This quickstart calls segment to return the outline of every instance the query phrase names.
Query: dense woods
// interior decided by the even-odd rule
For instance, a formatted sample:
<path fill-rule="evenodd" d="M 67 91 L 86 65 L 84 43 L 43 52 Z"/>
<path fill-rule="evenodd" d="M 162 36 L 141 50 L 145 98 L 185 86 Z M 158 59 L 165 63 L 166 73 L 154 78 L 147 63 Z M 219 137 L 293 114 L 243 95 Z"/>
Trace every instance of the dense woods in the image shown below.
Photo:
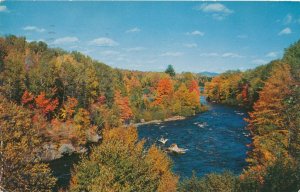
<path fill-rule="evenodd" d="M 36 162 L 40 169 L 28 170 L 31 174 L 44 174 L 50 181 L 45 180 L 44 184 L 34 180 L 36 176 L 28 177 L 33 180 L 27 183 L 21 179 L 28 179 L 27 177 L 16 174 L 15 182 L 20 182 L 20 185 L 16 185 L 21 191 L 46 190 L 45 183 L 50 190 L 56 180 L 49 176 L 50 171 L 46 164 L 41 164 L 42 160 L 49 160 L 61 157 L 64 153 L 81 152 L 86 151 L 85 146 L 91 142 L 98 142 L 102 135 L 103 130 L 116 128 L 135 123 L 154 120 L 162 120 L 175 116 L 191 116 L 206 109 L 200 103 L 199 80 L 206 81 L 198 75 L 190 73 L 175 74 L 173 67 L 169 66 L 165 73 L 131 71 L 114 69 L 77 52 L 70 53 L 59 49 L 48 48 L 47 44 L 40 42 L 26 42 L 25 38 L 12 36 L 0 38 L 0 75 L 1 115 L 1 159 L 5 172 L 12 173 L 6 167 L 5 161 L 10 162 L 6 153 L 12 149 L 13 142 L 18 143 L 13 137 L 17 137 L 24 146 L 24 152 L 11 151 L 22 156 L 12 160 L 19 162 L 24 158 L 24 165 Z M 153 185 L 151 189 L 159 189 L 158 181 L 168 182 L 172 174 L 168 172 L 167 177 L 162 177 L 159 170 L 159 175 L 153 174 Z M 2 175 L 1 182 L 7 182 L 14 186 L 12 175 Z M 151 155 L 164 156 L 160 151 L 154 147 L 148 151 Z M 158 169 L 156 163 L 149 163 L 145 158 L 145 164 L 151 169 Z M 40 141 L 32 144 L 25 143 L 36 138 Z M 142 148 L 135 153 L 139 153 L 136 160 L 142 155 Z M 125 147 L 124 155 L 132 150 Z M 5 188 L 9 189 L 9 184 L 0 184 Z M 26 135 L 32 132 L 32 139 Z M 100 149 L 106 150 L 104 143 Z M 169 164 L 164 171 L 169 171 Z M 21 175 L 23 168 L 19 167 Z M 26 128 L 20 125 L 25 123 Z M 21 114 L 25 119 L 19 118 Z M 148 170 L 147 174 L 153 171 Z M 44 176 L 35 179 L 42 179 Z"/>
<path fill-rule="evenodd" d="M 1 148 L 0 153 L 1 169 L 0 176 L 1 186 L 7 190 L 30 191 L 51 191 L 55 185 L 56 179 L 51 175 L 51 171 L 47 165 L 45 151 L 54 150 L 64 153 L 85 151 L 85 146 L 91 142 L 99 142 L 91 150 L 89 154 L 82 155 L 82 159 L 73 169 L 69 191 L 120 191 L 297 191 L 300 187 L 300 78 L 300 41 L 285 50 L 283 58 L 247 71 L 229 71 L 211 79 L 191 73 L 176 74 L 173 67 L 169 65 L 165 72 L 145 72 L 114 69 L 78 52 L 71 52 L 50 48 L 43 42 L 26 42 L 25 38 L 12 36 L 0 38 L 0 108 Z M 209 174 L 202 178 L 194 176 L 179 183 L 179 178 L 171 170 L 172 163 L 168 156 L 154 145 L 148 149 L 144 149 L 144 141 L 138 141 L 137 131 L 132 124 L 152 120 L 162 120 L 174 116 L 191 116 L 206 109 L 200 102 L 200 92 L 199 85 L 205 85 L 205 95 L 209 101 L 245 107 L 249 110 L 248 126 L 252 139 L 247 158 L 248 165 L 239 177 L 227 172 L 220 174 Z"/>

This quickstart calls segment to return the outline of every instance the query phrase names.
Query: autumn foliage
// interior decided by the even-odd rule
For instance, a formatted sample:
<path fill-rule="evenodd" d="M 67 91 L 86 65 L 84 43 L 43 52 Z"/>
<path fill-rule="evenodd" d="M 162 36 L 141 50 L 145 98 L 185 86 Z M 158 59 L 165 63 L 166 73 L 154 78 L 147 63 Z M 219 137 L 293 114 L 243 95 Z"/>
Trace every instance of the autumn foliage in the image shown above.
<path fill-rule="evenodd" d="M 133 114 L 129 104 L 129 101 L 127 97 L 123 97 L 119 91 L 116 91 L 115 94 L 115 103 L 117 106 L 119 110 L 120 114 L 120 119 L 121 117 L 122 121 L 125 121 L 130 120 L 133 116 Z"/>
<path fill-rule="evenodd" d="M 165 107 L 167 107 L 168 106 L 170 101 L 172 97 L 173 91 L 173 84 L 171 79 L 167 77 L 160 79 L 157 85 L 156 90 L 156 95 L 155 100 L 153 104 L 156 105 L 161 105 Z"/>
<path fill-rule="evenodd" d="M 92 150 L 90 157 L 84 159 L 76 166 L 72 175 L 70 191 L 96 191 L 99 189 L 106 191 L 162 191 L 160 192 L 166 191 L 175 192 L 177 188 L 178 178 L 170 171 L 171 167 L 170 159 L 161 151 L 154 146 L 153 146 L 146 152 L 143 151 L 143 147 L 144 141 L 138 141 L 137 132 L 136 128 L 131 127 L 127 128 L 116 128 L 109 130 L 105 130 L 103 134 L 103 143 Z"/>
<path fill-rule="evenodd" d="M 0 162 L 1 168 L 0 172 L 1 176 L 1 187 L 8 191 L 25 192 L 37 192 L 41 191 L 50 192 L 55 185 L 56 179 L 51 175 L 51 171 L 47 163 L 42 163 L 39 154 L 43 141 L 36 127 L 39 127 L 38 122 L 35 122 L 33 118 L 33 112 L 29 110 L 10 102 L 0 95 L 0 127 L 1 135 Z"/>
<path fill-rule="evenodd" d="M 48 113 L 52 112 L 57 108 L 58 104 L 58 99 L 54 99 L 46 98 L 45 92 L 41 92 L 35 99 L 36 107 L 41 110 L 43 114 L 47 115 Z"/>
<path fill-rule="evenodd" d="M 265 171 L 267 166 L 272 164 L 279 158 L 289 158 L 289 154 L 288 150 L 289 144 L 289 135 L 288 116 L 284 113 L 287 109 L 288 105 L 285 104 L 285 100 L 291 93 L 290 87 L 294 84 L 289 65 L 279 63 L 273 70 L 270 77 L 266 82 L 264 87 L 259 94 L 259 99 L 253 106 L 254 111 L 249 113 L 250 117 L 247 121 L 249 122 L 248 128 L 254 137 L 252 144 L 253 150 L 250 152 L 247 160 L 250 164 L 250 170 L 247 172 L 257 172 L 261 174 Z M 262 183 L 262 176 L 259 177 Z"/>

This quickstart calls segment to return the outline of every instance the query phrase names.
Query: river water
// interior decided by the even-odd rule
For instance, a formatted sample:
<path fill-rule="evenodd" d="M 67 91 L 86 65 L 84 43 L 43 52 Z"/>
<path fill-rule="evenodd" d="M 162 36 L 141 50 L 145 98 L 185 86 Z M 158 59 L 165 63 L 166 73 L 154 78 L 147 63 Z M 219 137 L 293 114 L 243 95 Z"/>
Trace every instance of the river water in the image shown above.
<path fill-rule="evenodd" d="M 208 112 L 201 113 L 193 117 L 183 120 L 162 123 L 160 124 L 152 124 L 142 125 L 138 127 L 139 138 L 142 139 L 142 138 L 146 139 L 146 146 L 153 144 L 155 144 L 162 148 L 168 147 L 175 142 L 180 147 L 189 150 L 184 154 L 170 154 L 170 156 L 173 161 L 173 171 L 182 178 L 191 176 L 193 170 L 196 172 L 197 176 L 202 176 L 208 173 L 215 172 L 221 172 L 225 170 L 229 170 L 237 174 L 241 172 L 246 163 L 245 161 L 247 148 L 246 145 L 252 140 L 248 137 L 249 133 L 245 129 L 246 123 L 243 119 L 247 116 L 247 112 L 239 108 L 216 104 L 206 103 L 205 98 L 201 97 L 201 103 L 205 103 L 209 108 Z M 158 141 L 161 137 L 169 139 L 168 140 L 165 145 Z"/>
<path fill-rule="evenodd" d="M 155 144 L 163 149 L 170 146 L 172 143 L 176 143 L 179 147 L 189 150 L 184 154 L 179 155 L 173 154 L 169 154 L 173 162 L 173 171 L 182 178 L 190 177 L 194 170 L 198 176 L 202 176 L 208 173 L 215 172 L 221 172 L 225 170 L 229 170 L 239 175 L 246 163 L 245 161 L 247 148 L 246 145 L 250 142 L 249 133 L 245 129 L 246 123 L 243 119 L 247 116 L 247 112 L 242 109 L 218 104 L 207 103 L 203 96 L 200 101 L 208 106 L 209 110 L 192 117 L 182 120 L 153 124 L 142 125 L 138 126 L 139 139 L 146 139 L 146 147 Z M 72 155 L 50 162 L 50 166 L 54 174 L 58 179 L 58 187 L 67 187 L 70 179 L 70 171 L 74 165 L 79 159 L 79 155 Z M 158 140 L 163 137 L 168 139 L 167 143 L 163 145 Z"/>

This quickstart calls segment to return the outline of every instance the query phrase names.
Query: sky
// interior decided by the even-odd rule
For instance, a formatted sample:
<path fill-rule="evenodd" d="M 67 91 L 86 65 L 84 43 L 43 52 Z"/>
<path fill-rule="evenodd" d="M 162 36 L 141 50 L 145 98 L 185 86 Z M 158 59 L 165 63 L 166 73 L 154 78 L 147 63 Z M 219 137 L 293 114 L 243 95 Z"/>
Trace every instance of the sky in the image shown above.
<path fill-rule="evenodd" d="M 0 36 L 11 34 L 19 36 L 25 36 L 28 41 L 44 41 L 51 47 L 58 47 L 70 51 L 76 50 L 90 56 L 94 59 L 100 61 L 117 68 L 146 71 L 164 71 L 169 64 L 173 65 L 177 72 L 189 71 L 194 72 L 210 71 L 219 73 L 229 70 L 242 70 L 250 69 L 282 57 L 284 49 L 300 39 L 300 2 L 155 2 L 127 2 L 113 1 L 109 2 L 85 1 L 6 1 L 0 0 Z"/>

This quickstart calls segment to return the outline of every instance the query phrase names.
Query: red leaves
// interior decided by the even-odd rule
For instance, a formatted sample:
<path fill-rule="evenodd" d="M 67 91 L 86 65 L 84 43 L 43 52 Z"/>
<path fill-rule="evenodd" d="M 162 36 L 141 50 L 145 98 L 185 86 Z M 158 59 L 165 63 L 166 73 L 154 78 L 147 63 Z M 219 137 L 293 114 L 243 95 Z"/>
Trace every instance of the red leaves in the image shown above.
<path fill-rule="evenodd" d="M 244 85 L 241 93 L 243 101 L 244 102 L 248 102 L 248 93 L 249 85 L 247 84 L 245 85 Z"/>
<path fill-rule="evenodd" d="M 26 90 L 23 95 L 22 98 L 21 102 L 22 102 L 23 105 L 25 105 L 32 101 L 33 101 L 34 97 L 34 95 L 30 92 L 29 92 Z"/>
<path fill-rule="evenodd" d="M 58 99 L 53 99 L 55 100 L 49 99 L 47 99 L 45 95 L 45 92 L 41 92 L 40 95 L 38 95 L 35 99 L 36 107 L 42 110 L 43 114 L 45 115 L 49 113 L 50 112 L 52 112 L 57 108 L 58 104 Z"/>
<path fill-rule="evenodd" d="M 58 100 L 59 99 L 51 99 L 46 98 L 46 96 L 45 92 L 41 92 L 36 98 L 34 98 L 35 96 L 30 92 L 26 90 L 23 95 L 21 101 L 23 105 L 25 105 L 29 106 L 30 109 L 38 109 L 42 111 L 43 115 L 46 115 L 53 111 L 57 108 L 59 103 Z"/>
<path fill-rule="evenodd" d="M 194 92 L 192 91 L 196 92 L 198 97 L 200 96 L 200 91 L 198 83 L 196 80 L 192 80 L 189 84 L 188 89 L 189 87 L 189 92 Z"/>
<path fill-rule="evenodd" d="M 98 103 L 102 105 L 106 103 L 106 97 L 104 96 L 99 96 L 98 99 Z"/>

